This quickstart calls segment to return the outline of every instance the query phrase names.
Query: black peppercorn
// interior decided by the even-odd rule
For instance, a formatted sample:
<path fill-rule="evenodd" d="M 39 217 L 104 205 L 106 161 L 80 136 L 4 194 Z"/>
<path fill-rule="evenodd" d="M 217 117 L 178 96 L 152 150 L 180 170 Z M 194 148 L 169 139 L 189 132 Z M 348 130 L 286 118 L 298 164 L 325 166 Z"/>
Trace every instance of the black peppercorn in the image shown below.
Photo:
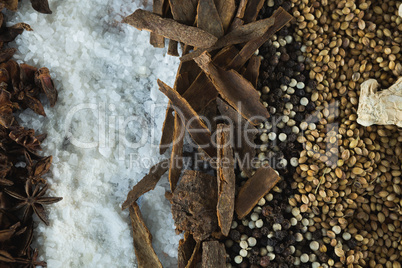
<path fill-rule="evenodd" d="M 264 70 L 261 74 L 261 79 L 265 80 L 269 78 L 269 73 L 265 71 Z"/>
<path fill-rule="evenodd" d="M 268 267 L 270 264 L 270 260 L 268 256 L 263 256 L 262 258 L 261 256 L 260 262 L 260 266 L 264 267 Z"/>
<path fill-rule="evenodd" d="M 317 230 L 313 232 L 312 235 L 312 239 L 317 241 L 322 238 L 322 234 L 321 230 Z"/>
<path fill-rule="evenodd" d="M 285 263 L 280 263 L 278 267 L 279 268 L 288 268 L 288 265 Z"/>
<path fill-rule="evenodd" d="M 276 233 L 275 231 L 275 236 L 278 240 L 282 240 L 286 237 L 287 233 L 283 231 L 277 231 Z"/>
<path fill-rule="evenodd" d="M 298 63 L 297 65 L 296 63 L 295 70 L 299 72 L 303 72 L 305 69 L 305 65 L 302 63 Z"/>
<path fill-rule="evenodd" d="M 287 53 L 287 51 L 286 47 L 282 46 L 278 48 L 278 52 L 282 53 L 280 54 Z"/>
<path fill-rule="evenodd" d="M 237 230 L 231 230 L 229 234 L 230 238 L 234 241 L 239 241 L 241 236 L 240 232 Z"/>
<path fill-rule="evenodd" d="M 350 249 L 354 249 L 357 245 L 357 240 L 353 238 L 351 238 L 351 239 L 347 241 L 347 244 Z"/>
<path fill-rule="evenodd" d="M 293 142 L 297 140 L 297 135 L 294 133 L 292 133 L 288 135 L 288 139 L 287 137 L 289 143 L 290 143 L 289 145 L 293 143 Z M 292 149 L 291 147 L 290 149 Z"/>
<path fill-rule="evenodd" d="M 284 252 L 285 248 L 286 248 L 284 244 L 278 244 L 280 245 L 276 245 L 274 248 L 275 253 L 280 254 Z"/>
<path fill-rule="evenodd" d="M 285 260 L 286 262 L 292 266 L 293 265 L 295 261 L 295 257 L 291 255 L 290 255 L 286 257 Z"/>
<path fill-rule="evenodd" d="M 296 89 L 295 93 L 296 95 L 296 96 L 300 97 L 304 97 L 306 94 L 306 92 L 302 89 Z"/>
<path fill-rule="evenodd" d="M 273 210 L 272 207 L 268 206 L 264 206 L 262 209 L 262 212 L 261 212 L 263 216 L 267 217 L 271 215 Z"/>
<path fill-rule="evenodd" d="M 276 66 L 279 62 L 279 57 L 275 55 L 274 55 L 270 58 L 270 62 L 272 66 L 273 65 Z"/>
<path fill-rule="evenodd" d="M 290 60 L 290 58 L 289 54 L 285 53 L 282 53 L 280 59 L 282 60 L 280 61 L 286 62 Z"/>
<path fill-rule="evenodd" d="M 286 127 L 282 128 L 282 132 L 286 134 L 286 135 L 290 135 L 292 132 L 292 128 L 289 126 L 284 126 Z"/>
<path fill-rule="evenodd" d="M 277 241 L 271 238 L 268 238 L 267 241 L 267 246 L 272 246 L 272 247 L 276 246 L 277 242 Z"/>
<path fill-rule="evenodd" d="M 291 226 L 291 224 L 289 220 L 288 219 L 284 219 L 284 221 L 282 223 L 282 229 L 286 230 L 290 228 Z"/>
<path fill-rule="evenodd" d="M 277 66 L 277 71 L 280 72 L 284 73 L 286 69 L 284 65 L 281 64 Z"/>
<path fill-rule="evenodd" d="M 293 48 L 296 50 L 300 50 L 302 46 L 302 43 L 298 41 L 294 41 L 296 42 L 293 42 Z"/>
<path fill-rule="evenodd" d="M 291 68 L 287 68 L 286 70 L 285 68 L 284 74 L 289 77 L 293 77 L 294 73 L 294 72 Z"/>
<path fill-rule="evenodd" d="M 260 251 L 258 248 L 254 247 L 251 249 L 251 254 L 254 255 L 259 255 Z"/>
<path fill-rule="evenodd" d="M 269 230 L 268 227 L 265 226 L 261 228 L 261 234 L 265 236 L 269 234 Z"/>
<path fill-rule="evenodd" d="M 286 64 L 287 67 L 292 68 L 296 65 L 296 63 L 291 57 L 292 60 L 287 61 Z"/>
<path fill-rule="evenodd" d="M 282 4 L 282 8 L 289 12 L 290 11 L 292 7 L 292 3 L 288 1 L 286 1 Z"/>
<path fill-rule="evenodd" d="M 291 81 L 291 79 L 289 77 L 285 76 L 281 78 L 280 81 L 283 85 L 289 85 Z"/>
<path fill-rule="evenodd" d="M 245 232 L 246 228 L 244 225 L 240 224 L 237 226 L 237 229 L 241 234 Z"/>
<path fill-rule="evenodd" d="M 309 102 L 306 107 L 306 109 L 309 113 L 310 112 L 314 111 L 316 106 L 313 102 Z"/>
<path fill-rule="evenodd" d="M 306 81 L 306 77 L 302 74 L 298 75 L 294 78 L 299 82 L 305 82 Z"/>
<path fill-rule="evenodd" d="M 231 250 L 237 254 L 239 253 L 242 248 L 240 247 L 239 243 L 234 243 L 231 248 Z"/>
<path fill-rule="evenodd" d="M 251 255 L 249 258 L 250 265 L 251 264 L 258 264 L 260 261 L 260 257 L 257 255 Z"/>
<path fill-rule="evenodd" d="M 282 254 L 285 258 L 286 257 L 292 254 L 291 250 L 288 246 L 287 249 L 286 247 Z"/>
<path fill-rule="evenodd" d="M 308 84 L 306 85 L 313 90 L 316 89 L 317 85 L 317 82 L 314 80 L 309 80 Z"/>
<path fill-rule="evenodd" d="M 291 94 L 290 97 L 290 102 L 293 106 L 294 107 L 300 103 L 300 97 L 297 96 L 293 94 Z"/>
<path fill-rule="evenodd" d="M 329 259 L 329 257 L 324 253 L 318 253 L 318 258 L 321 262 L 326 263 Z"/>
<path fill-rule="evenodd" d="M 257 239 L 262 237 L 261 229 L 254 229 L 252 233 L 252 236 L 256 238 Z"/>
<path fill-rule="evenodd" d="M 241 268 L 248 268 L 249 266 L 248 262 L 247 261 L 243 259 L 243 262 L 238 266 Z"/>

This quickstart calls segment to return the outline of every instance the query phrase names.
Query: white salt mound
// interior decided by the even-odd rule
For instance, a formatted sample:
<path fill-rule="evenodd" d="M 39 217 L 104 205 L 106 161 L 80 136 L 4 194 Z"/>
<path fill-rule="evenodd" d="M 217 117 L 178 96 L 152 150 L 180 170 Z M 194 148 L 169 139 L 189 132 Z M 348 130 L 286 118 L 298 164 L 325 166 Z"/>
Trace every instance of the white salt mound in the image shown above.
<path fill-rule="evenodd" d="M 48 179 L 51 187 L 48 195 L 64 197 L 62 201 L 48 208 L 50 223 L 48 227 L 38 221 L 36 236 L 40 253 L 51 268 L 64 267 L 136 267 L 128 211 L 121 211 L 121 206 L 128 192 L 148 171 L 149 167 L 161 160 L 158 154 L 158 144 L 167 100 L 158 90 L 156 83 L 157 77 L 171 85 L 180 60 L 166 55 L 166 50 L 153 48 L 149 43 L 149 32 L 141 32 L 130 26 L 120 23 L 123 17 L 146 4 L 146 9 L 150 10 L 152 1 L 134 0 L 94 0 L 90 1 L 72 0 L 50 0 L 51 15 L 38 14 L 31 7 L 29 1 L 23 1 L 17 14 L 7 14 L 12 20 L 9 24 L 25 22 L 31 25 L 33 32 L 25 32 L 15 40 L 19 51 L 15 56 L 18 61 L 41 67 L 49 67 L 55 85 L 59 91 L 59 99 L 54 109 L 45 104 L 47 118 L 40 118 L 31 111 L 25 111 L 18 117 L 22 125 L 49 134 L 43 145 L 43 155 L 53 155 L 54 162 Z M 176 235 L 168 201 L 164 197 L 164 192 L 167 187 L 166 176 L 163 182 L 139 201 L 146 222 L 154 237 L 153 245 L 165 268 L 177 266 L 177 248 L 180 237 Z"/>

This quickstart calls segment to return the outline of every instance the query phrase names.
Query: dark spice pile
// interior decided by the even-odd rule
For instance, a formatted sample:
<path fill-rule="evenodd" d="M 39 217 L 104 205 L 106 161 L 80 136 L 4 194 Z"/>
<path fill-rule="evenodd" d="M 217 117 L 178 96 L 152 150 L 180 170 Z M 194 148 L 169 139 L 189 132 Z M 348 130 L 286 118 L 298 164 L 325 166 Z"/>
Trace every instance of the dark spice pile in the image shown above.
<path fill-rule="evenodd" d="M 281 181 L 274 187 L 272 191 L 259 201 L 252 213 L 242 220 L 234 219 L 229 237 L 225 242 L 227 253 L 231 256 L 227 260 L 234 267 L 292 267 L 299 264 L 295 258 L 295 251 L 310 246 L 301 238 L 305 228 L 303 222 L 309 219 L 307 215 L 302 215 L 293 210 L 287 200 L 293 193 L 291 187 L 301 151 L 304 147 L 297 140 L 308 127 L 307 122 L 311 123 L 315 122 L 310 114 L 316 108 L 311 101 L 311 92 L 317 84 L 309 79 L 305 66 L 305 59 L 301 50 L 302 43 L 294 40 L 294 26 L 283 28 L 260 48 L 258 54 L 262 59 L 257 89 L 261 92 L 261 100 L 270 113 L 271 118 L 259 127 L 259 139 L 260 147 L 257 151 L 257 156 L 260 163 L 267 162 L 278 171 L 281 176 Z M 274 4 L 264 6 L 260 13 L 260 18 L 269 17 L 280 5 L 289 11 L 293 5 L 288 1 L 272 1 Z M 240 185 L 247 177 L 242 173 L 237 181 Z M 306 249 L 302 252 L 310 253 Z"/>
<path fill-rule="evenodd" d="M 47 205 L 60 201 L 61 197 L 45 197 L 48 186 L 44 176 L 49 170 L 52 160 L 51 156 L 46 157 L 38 154 L 41 149 L 41 144 L 47 135 L 36 135 L 34 130 L 20 126 L 14 114 L 29 108 L 39 115 L 46 116 L 44 109 L 39 97 L 43 93 L 47 96 L 50 106 L 54 106 L 57 99 L 57 92 L 54 87 L 47 68 L 38 68 L 24 64 L 19 64 L 11 59 L 16 50 L 14 49 L 6 48 L 7 43 L 11 42 L 24 30 L 31 30 L 28 24 L 21 23 L 7 28 L 4 14 L 0 12 L 0 131 L 0 263 L 0 267 L 35 267 L 39 265 L 46 268 L 46 262 L 38 260 L 38 252 L 30 246 L 33 240 L 34 214 L 47 225 L 49 224 L 43 204 Z M 33 1 L 32 4 L 35 9 L 44 13 L 51 13 L 46 1 Z M 16 12 L 18 1 L 14 1 L 0 1 L 0 10 L 7 8 Z"/>
<path fill-rule="evenodd" d="M 179 267 L 187 267 L 200 263 L 205 267 L 224 267 L 219 257 L 212 266 L 207 254 L 213 256 L 222 255 L 222 246 L 217 241 L 224 242 L 226 253 L 226 267 L 400 267 L 401 229 L 401 129 L 393 125 L 364 127 L 357 123 L 357 112 L 361 83 L 370 78 L 378 79 L 382 87 L 389 87 L 401 73 L 400 34 L 402 20 L 398 15 L 398 3 L 394 1 L 273 0 L 263 1 L 223 1 L 228 9 L 235 5 L 238 11 L 228 27 L 219 27 L 216 18 L 223 11 L 217 1 L 206 1 L 215 11 L 191 1 L 194 6 L 169 1 L 172 12 L 159 0 L 153 12 L 165 17 L 173 17 L 176 22 L 166 21 L 155 15 L 148 15 L 150 19 L 144 19 L 145 13 L 137 12 L 137 20 L 125 19 L 137 28 L 153 31 L 154 46 L 162 46 L 163 42 L 155 43 L 157 34 L 170 38 L 169 53 L 177 55 L 177 42 L 185 43 L 186 33 L 201 37 L 190 41 L 198 49 L 183 45 L 182 63 L 173 89 L 159 81 L 161 89 L 171 101 L 167 111 L 161 144 L 162 154 L 186 127 L 196 144 L 208 144 L 209 135 L 218 129 L 222 135 L 217 135 L 218 155 L 245 152 L 256 156 L 257 162 L 252 168 L 237 161 L 235 175 L 222 170 L 218 164 L 215 172 L 208 158 L 217 155 L 214 147 L 204 147 L 205 166 L 191 171 L 181 172 L 182 166 L 173 165 L 173 161 L 182 157 L 183 141 L 173 145 L 169 170 L 171 192 L 165 195 L 172 203 L 177 230 L 186 232 L 179 246 Z M 236 61 L 242 57 L 242 50 L 254 42 L 242 43 L 236 34 L 236 43 L 229 38 L 231 31 L 242 25 L 244 34 L 248 25 L 274 17 L 280 7 L 294 15 L 296 19 L 292 25 L 273 31 L 268 27 L 269 37 L 253 49 L 254 55 L 239 63 L 248 65 L 242 68 Z M 256 151 L 246 146 L 220 149 L 226 121 L 222 120 L 208 129 L 197 116 L 202 115 L 209 119 L 214 115 L 224 115 L 235 122 L 235 129 L 244 124 L 233 119 L 239 114 L 252 123 L 249 140 L 258 132 Z M 236 201 L 232 222 L 219 223 L 219 209 L 216 218 L 206 212 L 220 206 L 213 199 L 221 189 L 215 195 L 215 186 L 204 182 L 215 177 L 205 173 L 219 176 L 217 182 L 235 182 Z M 259 91 L 258 101 L 249 86 L 241 83 L 232 71 L 237 71 Z M 137 198 L 135 186 L 124 206 L 131 206 Z M 252 115 L 262 115 L 269 114 L 269 120 L 251 121 Z M 174 24 L 178 21 L 198 28 L 197 32 Z M 191 135 L 191 128 L 203 129 L 208 135 Z M 247 110 L 240 111 L 236 100 L 244 101 Z M 179 11 L 192 10 L 190 17 L 180 17 Z M 218 221 L 219 229 L 203 224 L 202 217 L 213 225 Z M 211 193 L 211 199 L 207 202 L 201 188 Z M 190 128 L 185 124 L 191 118 L 198 118 Z M 258 172 L 267 164 L 275 168 Z M 268 187 L 268 191 L 258 191 L 258 185 Z M 206 9 L 210 17 L 206 21 L 202 14 Z M 246 20 L 248 12 L 252 13 L 253 21 Z M 163 29 L 163 23 L 171 25 L 169 31 Z M 201 150 L 190 151 L 191 158 Z M 270 180 L 264 181 L 262 174 L 269 175 Z M 185 109 L 184 118 L 176 114 Z M 227 46 L 215 55 L 213 51 Z M 178 28 L 183 36 L 176 35 Z M 247 195 L 244 189 L 252 189 Z"/>
<path fill-rule="evenodd" d="M 167 11 L 163 13 L 163 1 L 154 1 L 154 13 L 138 10 L 123 20 L 136 28 L 151 31 L 151 43 L 155 46 L 163 46 L 163 37 L 173 40 L 169 44 L 177 47 L 177 42 L 182 43 L 183 53 L 175 84 L 173 89 L 158 79 L 159 88 L 170 100 L 163 129 L 161 148 L 161 154 L 172 144 L 172 151 L 170 161 L 164 161 L 151 168 L 150 173 L 138 183 L 129 194 L 123 205 L 123 209 L 129 207 L 133 227 L 143 231 L 133 239 L 139 267 L 162 266 L 151 246 L 151 236 L 142 219 L 136 201 L 140 195 L 154 188 L 161 175 L 169 169 L 169 179 L 171 192 L 166 192 L 166 198 L 172 203 L 172 212 L 177 232 L 184 232 L 184 239 L 179 242 L 179 267 L 193 267 L 199 263 L 204 267 L 225 267 L 227 262 L 224 244 L 220 241 L 229 235 L 234 211 L 242 220 L 253 208 L 280 180 L 279 174 L 266 163 L 254 166 L 255 149 L 254 138 L 258 131 L 255 127 L 263 123 L 271 116 L 260 100 L 260 95 L 256 88 L 262 59 L 254 54 L 275 33 L 293 19 L 283 8 L 277 9 L 270 18 L 256 20 L 264 1 L 258 0 L 242 1 L 237 7 L 235 1 L 210 1 L 191 2 L 169 1 Z M 198 149 L 192 152 L 210 167 L 208 174 L 201 170 L 183 170 L 183 138 L 187 131 Z M 240 170 L 250 179 L 236 187 L 235 168 L 236 162 Z M 234 137 L 244 130 L 249 130 L 249 136 L 240 135 L 235 138 L 242 140 L 243 145 L 233 144 Z M 137 237 L 144 237 L 145 245 Z M 162 10 L 159 15 L 155 14 L 156 10 Z M 209 121 L 209 129 L 204 120 Z M 246 144 L 246 139 L 253 144 Z M 184 14 L 192 14 L 190 18 Z M 172 16 L 174 20 L 165 18 Z M 215 118 L 220 115 L 225 117 Z"/>

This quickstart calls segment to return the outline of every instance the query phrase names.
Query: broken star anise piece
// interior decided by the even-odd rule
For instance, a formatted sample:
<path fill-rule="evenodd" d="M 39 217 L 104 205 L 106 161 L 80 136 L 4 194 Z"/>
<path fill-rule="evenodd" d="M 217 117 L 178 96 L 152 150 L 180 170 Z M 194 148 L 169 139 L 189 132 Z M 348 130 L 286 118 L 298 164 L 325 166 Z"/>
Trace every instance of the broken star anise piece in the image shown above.
<path fill-rule="evenodd" d="M 28 151 L 33 152 L 42 148 L 40 146 L 41 142 L 41 136 L 36 137 L 35 135 L 35 131 L 32 129 L 28 129 L 18 126 L 14 127 L 9 128 L 11 131 L 8 136 L 18 144 L 21 145 L 27 149 Z"/>
<path fill-rule="evenodd" d="M 51 78 L 50 75 L 49 69 L 45 67 L 43 67 L 36 71 L 35 76 L 35 83 L 46 95 L 49 100 L 50 104 L 52 108 L 55 104 L 57 100 L 57 96 L 58 96 L 56 89 L 55 89 Z"/>
<path fill-rule="evenodd" d="M 17 193 L 8 189 L 3 190 L 14 198 L 21 201 L 13 208 L 18 209 L 24 208 L 23 220 L 25 223 L 27 219 L 32 216 L 33 212 L 47 225 L 49 224 L 43 205 L 46 205 L 58 202 L 63 199 L 60 197 L 44 197 L 48 187 L 46 183 L 41 189 L 39 185 L 33 185 L 31 180 L 27 180 L 25 185 L 25 189 L 26 195 L 24 196 Z"/>
<path fill-rule="evenodd" d="M 29 268 L 34 268 L 38 266 L 47 267 L 47 263 L 44 261 L 39 261 L 38 258 L 38 254 L 37 249 L 32 250 L 30 247 L 28 249 L 26 258 L 15 258 L 15 260 L 17 263 L 21 263 L 23 265 L 20 267 Z"/>
<path fill-rule="evenodd" d="M 37 11 L 41 13 L 48 14 L 52 14 L 52 12 L 49 7 L 48 0 L 30 0 L 31 2 L 32 7 Z"/>

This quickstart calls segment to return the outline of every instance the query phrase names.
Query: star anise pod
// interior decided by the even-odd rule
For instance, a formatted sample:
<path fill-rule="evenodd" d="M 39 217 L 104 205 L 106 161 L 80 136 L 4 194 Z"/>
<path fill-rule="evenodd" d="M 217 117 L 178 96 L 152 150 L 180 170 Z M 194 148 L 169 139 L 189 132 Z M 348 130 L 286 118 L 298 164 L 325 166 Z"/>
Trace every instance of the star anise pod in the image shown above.
<path fill-rule="evenodd" d="M 5 250 L 0 250 L 0 262 L 11 263 L 15 263 L 15 261 L 16 261 L 14 257 L 12 257 L 12 255 Z"/>
<path fill-rule="evenodd" d="M 29 151 L 33 152 L 41 149 L 40 145 L 44 138 L 44 136 L 35 136 L 35 131 L 32 129 L 27 129 L 23 127 L 18 126 L 14 126 L 10 128 L 10 130 L 9 137 L 18 144 L 23 146 L 24 147 Z"/>
<path fill-rule="evenodd" d="M 52 156 L 44 157 L 40 159 L 34 164 L 29 153 L 25 151 L 26 164 L 26 168 L 28 172 L 28 179 L 29 179 L 34 183 L 46 183 L 46 181 L 42 176 L 48 172 L 50 168 L 52 161 Z"/>
<path fill-rule="evenodd" d="M 43 205 L 53 204 L 63 199 L 61 197 L 44 197 L 48 187 L 46 183 L 41 189 L 39 185 L 33 185 L 31 180 L 27 179 L 25 186 L 26 195 L 24 196 L 17 193 L 8 189 L 3 190 L 14 198 L 21 201 L 12 209 L 19 209 L 23 208 L 24 212 L 23 213 L 23 222 L 25 222 L 32 216 L 33 212 L 47 225 L 49 224 Z"/>
<path fill-rule="evenodd" d="M 15 261 L 18 263 L 22 263 L 24 268 L 34 268 L 38 266 L 47 267 L 47 263 L 44 261 L 40 261 L 36 258 L 38 258 L 38 254 L 37 249 L 32 250 L 29 246 L 27 253 L 27 257 L 26 259 L 22 258 L 15 258 Z"/>

